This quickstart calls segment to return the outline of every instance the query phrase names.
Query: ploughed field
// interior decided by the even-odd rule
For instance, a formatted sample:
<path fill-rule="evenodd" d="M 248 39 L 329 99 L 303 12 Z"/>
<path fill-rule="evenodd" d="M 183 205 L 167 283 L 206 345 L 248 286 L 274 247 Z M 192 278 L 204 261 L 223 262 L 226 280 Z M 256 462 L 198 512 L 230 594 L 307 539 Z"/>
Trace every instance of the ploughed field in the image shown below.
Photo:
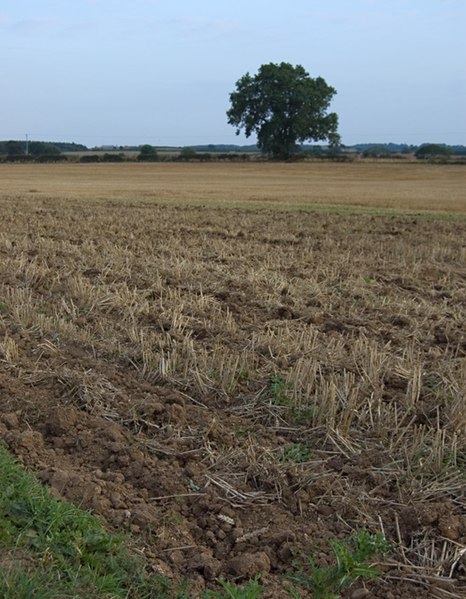
<path fill-rule="evenodd" d="M 380 577 L 358 582 L 341 596 L 350 597 L 364 585 L 376 598 L 464 597 L 466 592 L 466 230 L 463 168 L 409 164 L 185 165 L 0 165 L 0 434 L 13 453 L 58 495 L 100 515 L 109 528 L 136 534 L 154 571 L 176 581 L 186 576 L 193 592 L 212 586 L 216 577 L 242 582 L 260 575 L 268 597 L 286 597 L 282 579 L 312 557 L 321 568 L 333 562 L 329 540 L 344 540 L 361 529 L 385 535 L 394 548 L 379 560 Z M 366 206 L 365 210 L 312 210 L 313 203 Z M 421 208 L 456 213 L 456 218 L 426 217 Z M 398 215 L 376 213 L 384 208 L 399 208 Z"/>

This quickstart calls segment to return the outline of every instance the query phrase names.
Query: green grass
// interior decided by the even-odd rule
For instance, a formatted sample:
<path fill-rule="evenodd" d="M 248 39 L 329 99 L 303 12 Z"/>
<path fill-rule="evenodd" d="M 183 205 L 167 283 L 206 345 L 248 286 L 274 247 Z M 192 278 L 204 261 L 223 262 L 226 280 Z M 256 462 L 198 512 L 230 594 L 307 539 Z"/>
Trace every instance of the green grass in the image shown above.
<path fill-rule="evenodd" d="M 224 580 L 218 579 L 217 582 L 221 585 L 222 589 L 221 591 L 211 590 L 205 592 L 204 599 L 256 599 L 262 595 L 264 588 L 259 583 L 257 579 L 251 580 L 243 586 L 238 587 Z"/>
<path fill-rule="evenodd" d="M 4 447 L 0 446 L 0 571 L 0 596 L 4 599 L 52 599 L 56 597 L 61 599 L 114 598 L 161 599 L 183 595 L 172 589 L 168 581 L 162 577 L 152 575 L 147 572 L 145 563 L 127 548 L 128 538 L 108 533 L 93 515 L 70 504 L 51 497 L 48 492 L 36 479 L 17 464 Z"/>

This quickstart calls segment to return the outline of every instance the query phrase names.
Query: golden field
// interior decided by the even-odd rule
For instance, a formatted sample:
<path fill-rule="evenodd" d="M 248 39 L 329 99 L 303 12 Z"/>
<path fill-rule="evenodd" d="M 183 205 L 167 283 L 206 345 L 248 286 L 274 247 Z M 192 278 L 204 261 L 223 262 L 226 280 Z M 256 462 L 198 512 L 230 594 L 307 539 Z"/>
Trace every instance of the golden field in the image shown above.
<path fill-rule="evenodd" d="M 175 163 L 143 164 L 128 163 L 123 164 L 0 165 L 0 192 L 1 196 L 32 195 L 65 199 L 123 199 L 128 200 L 254 203 L 266 202 L 300 206 L 312 204 L 323 205 L 347 205 L 386 209 L 421 211 L 446 211 L 456 213 L 466 213 L 466 169 L 460 165 L 435 165 L 406 162 L 360 162 L 346 164 L 318 162 L 293 164 L 273 163 L 229 164 L 179 164 Z"/>
<path fill-rule="evenodd" d="M 329 541 L 347 539 L 361 528 L 382 535 L 394 545 L 389 553 L 376 559 L 381 574 L 375 580 L 357 581 L 342 597 L 463 599 L 466 595 L 466 329 L 466 223 L 465 168 L 405 163 L 206 164 L 0 165 L 0 433 L 12 452 L 58 495 L 98 514 L 111 530 L 132 532 L 154 572 L 176 581 L 187 577 L 193 594 L 214 588 L 217 577 L 240 583 L 260 575 L 266 598 L 288 597 L 282 577 L 306 566 L 310 555 L 322 569 L 333 562 Z M 298 596 L 309 597 L 310 591 L 297 585 Z"/>

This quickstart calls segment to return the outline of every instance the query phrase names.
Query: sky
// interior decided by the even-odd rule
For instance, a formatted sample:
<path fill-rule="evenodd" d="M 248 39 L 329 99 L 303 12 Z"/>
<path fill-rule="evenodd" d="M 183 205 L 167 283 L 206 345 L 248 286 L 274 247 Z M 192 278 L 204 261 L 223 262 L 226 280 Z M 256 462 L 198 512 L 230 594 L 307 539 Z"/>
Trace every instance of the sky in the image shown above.
<path fill-rule="evenodd" d="M 256 139 L 234 134 L 236 129 L 227 123 L 226 111 L 237 80 L 247 72 L 254 76 L 261 64 L 286 62 L 302 65 L 312 77 L 321 76 L 338 91 L 330 107 L 339 115 L 339 130 L 344 144 L 387 142 L 417 144 L 428 142 L 466 145 L 466 0 L 229 0 L 175 0 L 0 0 L 0 76 L 3 83 L 0 95 L 0 140 L 25 139 L 78 142 L 88 146 L 145 144 L 179 146 L 202 144 L 254 143 Z"/>

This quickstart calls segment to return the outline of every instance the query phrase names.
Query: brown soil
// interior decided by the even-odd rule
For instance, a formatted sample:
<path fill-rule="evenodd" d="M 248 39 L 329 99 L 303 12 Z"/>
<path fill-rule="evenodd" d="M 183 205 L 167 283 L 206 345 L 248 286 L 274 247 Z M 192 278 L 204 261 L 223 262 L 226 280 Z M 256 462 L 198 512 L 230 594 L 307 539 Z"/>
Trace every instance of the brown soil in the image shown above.
<path fill-rule="evenodd" d="M 54 199 L 3 199 L 0 238 L 0 433 L 14 454 L 58 495 L 98 514 L 112 530 L 129 530 L 138 537 L 155 571 L 175 580 L 187 576 L 193 590 L 205 589 L 217 576 L 240 582 L 260 574 L 270 597 L 285 597 L 281 576 L 292 571 L 294 562 L 312 555 L 320 566 L 331 562 L 330 539 L 344 539 L 362 527 L 385 534 L 397 547 L 381 564 L 382 578 L 353 586 L 344 597 L 407 598 L 466 597 L 464 554 L 466 539 L 465 509 L 466 415 L 464 407 L 466 339 L 466 223 L 432 221 L 409 217 L 373 217 L 168 206 L 81 201 L 66 204 Z M 286 449 L 307 450 L 302 459 L 292 459 Z"/>

